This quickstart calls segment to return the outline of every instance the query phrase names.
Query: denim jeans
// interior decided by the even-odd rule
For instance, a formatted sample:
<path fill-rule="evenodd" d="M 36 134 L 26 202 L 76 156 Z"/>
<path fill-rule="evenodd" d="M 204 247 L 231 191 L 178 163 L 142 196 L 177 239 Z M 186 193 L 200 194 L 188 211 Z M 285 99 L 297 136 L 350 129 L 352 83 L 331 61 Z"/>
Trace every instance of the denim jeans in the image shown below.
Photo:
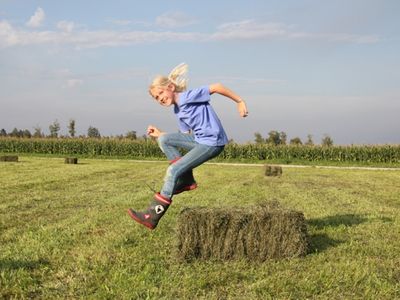
<path fill-rule="evenodd" d="M 178 133 L 168 133 L 161 135 L 158 139 L 159 146 L 170 162 L 171 161 L 179 157 L 181 158 L 168 167 L 164 180 L 164 184 L 160 192 L 161 195 L 170 199 L 172 198 L 173 192 L 179 176 L 190 170 L 215 157 L 223 151 L 224 146 L 210 146 L 198 143 L 194 140 L 194 136 L 192 134 Z M 183 156 L 180 154 L 179 148 L 190 150 Z"/>

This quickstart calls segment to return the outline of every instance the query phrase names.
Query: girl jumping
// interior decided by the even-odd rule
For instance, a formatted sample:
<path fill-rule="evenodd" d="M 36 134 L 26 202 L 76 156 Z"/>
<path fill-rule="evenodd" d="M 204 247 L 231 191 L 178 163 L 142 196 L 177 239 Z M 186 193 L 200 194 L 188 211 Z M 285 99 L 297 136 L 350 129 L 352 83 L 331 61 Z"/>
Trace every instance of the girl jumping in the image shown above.
<path fill-rule="evenodd" d="M 195 189 L 197 185 L 193 177 L 192 169 L 215 157 L 221 153 L 228 142 L 228 138 L 218 117 L 210 104 L 211 95 L 215 93 L 222 95 L 234 101 L 241 117 L 248 117 L 248 112 L 245 102 L 235 93 L 219 83 L 209 85 L 186 91 L 187 82 L 185 78 L 188 68 L 187 64 L 180 64 L 167 76 L 156 76 L 149 88 L 149 93 L 159 104 L 166 107 L 173 106 L 179 125 L 180 132 L 174 133 L 166 133 L 151 124 L 147 129 L 148 135 L 157 139 L 158 144 L 170 163 L 165 175 L 163 187 L 160 192 L 155 194 L 147 210 L 140 212 L 128 208 L 129 217 L 150 229 L 155 229 L 160 219 L 164 215 L 172 201 L 173 195 Z M 180 148 L 187 149 L 187 153 L 182 156 L 179 150 Z"/>

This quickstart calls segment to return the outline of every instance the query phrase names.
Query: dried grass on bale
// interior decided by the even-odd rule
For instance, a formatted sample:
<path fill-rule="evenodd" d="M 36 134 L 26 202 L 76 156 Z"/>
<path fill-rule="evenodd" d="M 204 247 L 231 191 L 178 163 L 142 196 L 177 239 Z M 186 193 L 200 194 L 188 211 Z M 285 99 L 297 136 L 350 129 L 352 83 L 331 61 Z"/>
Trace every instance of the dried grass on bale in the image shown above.
<path fill-rule="evenodd" d="M 282 174 L 282 167 L 278 166 L 269 165 L 265 165 L 265 175 L 268 176 L 281 176 Z"/>
<path fill-rule="evenodd" d="M 18 156 L 0 156 L 0 161 L 11 162 L 18 162 Z"/>
<path fill-rule="evenodd" d="M 195 259 L 214 259 L 219 260 L 248 259 L 254 261 L 264 261 L 268 259 L 291 258 L 305 256 L 308 250 L 309 240 L 305 219 L 303 213 L 284 209 L 276 202 L 266 202 L 255 206 L 239 208 L 208 208 L 200 207 L 183 209 L 180 214 L 177 230 L 177 256 L 179 260 L 188 261 Z"/>
<path fill-rule="evenodd" d="M 77 164 L 78 162 L 78 158 L 65 158 L 65 163 L 68 164 Z"/>

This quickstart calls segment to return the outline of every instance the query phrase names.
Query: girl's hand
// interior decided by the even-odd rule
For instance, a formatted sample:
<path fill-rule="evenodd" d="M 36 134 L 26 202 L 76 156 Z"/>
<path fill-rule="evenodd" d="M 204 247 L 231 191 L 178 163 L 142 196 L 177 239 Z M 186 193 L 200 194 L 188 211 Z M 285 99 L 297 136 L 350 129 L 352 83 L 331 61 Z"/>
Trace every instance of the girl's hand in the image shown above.
<path fill-rule="evenodd" d="M 241 117 L 246 117 L 248 116 L 248 112 L 245 102 L 243 100 L 239 102 L 238 101 L 237 106 L 238 110 Z"/>
<path fill-rule="evenodd" d="M 148 135 L 152 137 L 157 138 L 161 135 L 165 133 L 161 131 L 161 130 L 156 127 L 152 125 L 149 125 L 147 129 L 147 135 Z"/>

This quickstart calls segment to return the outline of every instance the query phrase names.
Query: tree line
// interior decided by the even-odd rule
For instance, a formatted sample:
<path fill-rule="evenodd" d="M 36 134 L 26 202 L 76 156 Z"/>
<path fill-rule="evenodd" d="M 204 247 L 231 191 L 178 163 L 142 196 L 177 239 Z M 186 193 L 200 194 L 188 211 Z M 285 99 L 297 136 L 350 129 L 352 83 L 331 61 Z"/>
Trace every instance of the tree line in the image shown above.
<path fill-rule="evenodd" d="M 51 124 L 49 126 L 49 133 L 50 134 L 46 135 L 39 126 L 34 127 L 33 133 L 27 129 L 22 130 L 15 127 L 11 132 L 7 133 L 7 132 L 4 128 L 0 130 L 0 137 L 6 137 L 35 138 L 47 138 L 45 137 L 54 138 L 65 138 L 69 137 L 72 138 L 77 137 L 84 138 L 82 137 L 95 138 L 101 138 L 102 136 L 98 128 L 91 126 L 87 129 L 87 135 L 82 135 L 76 136 L 76 121 L 72 118 L 67 125 L 69 135 L 66 136 L 60 135 L 61 126 L 57 119 Z M 124 135 L 119 135 L 115 137 L 120 138 L 125 138 L 132 139 L 136 140 L 138 138 L 136 131 L 129 131 Z M 142 138 L 146 138 L 145 136 Z"/>
<path fill-rule="evenodd" d="M 51 124 L 49 126 L 49 135 L 44 134 L 42 130 L 39 126 L 34 127 L 34 130 L 32 134 L 28 129 L 22 130 L 15 128 L 10 132 L 8 134 L 5 129 L 0 129 L 0 137 L 4 137 L 9 136 L 9 137 L 34 138 L 46 138 L 44 137 L 57 138 L 59 137 L 64 138 L 72 138 L 76 137 L 76 121 L 72 118 L 67 125 L 69 136 L 62 136 L 59 134 L 61 127 L 58 121 L 56 120 Z M 258 131 L 254 135 L 254 141 L 256 144 L 283 145 L 301 145 L 314 146 L 313 136 L 311 134 L 307 135 L 307 139 L 303 142 L 299 137 L 294 137 L 288 141 L 287 134 L 282 131 L 273 130 L 268 133 L 268 136 L 264 137 Z M 87 130 L 87 135 L 79 135 L 78 137 L 82 138 L 86 137 L 91 138 L 100 138 L 102 137 L 98 128 L 91 126 Z M 116 138 L 125 138 L 134 140 L 139 139 L 145 139 L 149 138 L 145 135 L 138 137 L 136 131 L 129 131 L 124 135 L 117 135 Z M 321 140 L 321 146 L 333 146 L 333 139 L 326 133 Z M 235 141 L 230 140 L 231 143 Z"/>
<path fill-rule="evenodd" d="M 299 137 L 295 137 L 287 141 L 287 135 L 284 131 L 280 132 L 273 130 L 268 133 L 268 136 L 264 138 L 259 132 L 255 132 L 255 143 L 258 144 L 280 145 L 301 145 L 312 146 L 314 145 L 313 136 L 310 134 L 307 135 L 307 139 L 303 142 Z M 333 146 L 333 139 L 326 133 L 321 140 L 321 146 Z"/>

